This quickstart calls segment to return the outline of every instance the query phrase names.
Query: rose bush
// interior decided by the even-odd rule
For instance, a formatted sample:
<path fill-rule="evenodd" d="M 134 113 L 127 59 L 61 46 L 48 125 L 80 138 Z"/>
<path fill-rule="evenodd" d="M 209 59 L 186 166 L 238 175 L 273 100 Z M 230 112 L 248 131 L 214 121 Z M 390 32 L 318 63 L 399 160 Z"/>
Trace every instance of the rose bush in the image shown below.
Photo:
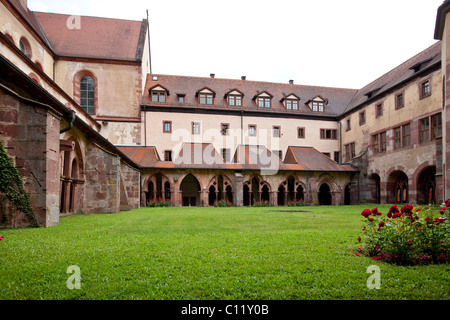
<path fill-rule="evenodd" d="M 364 218 L 364 224 L 360 235 L 357 240 L 364 245 L 359 248 L 359 252 L 369 256 L 373 259 L 390 261 L 400 264 L 411 264 L 422 263 L 430 261 L 436 263 L 450 260 L 450 218 L 449 214 L 450 202 L 448 199 L 438 210 L 430 206 L 414 206 L 410 204 L 406 204 L 400 209 L 395 205 L 391 206 L 385 217 L 377 208 L 371 209 L 365 209 L 360 213 Z"/>
<path fill-rule="evenodd" d="M 232 202 L 231 204 L 228 200 L 217 200 L 219 201 L 215 201 L 214 204 L 215 207 L 230 207 L 232 206 Z"/>
<path fill-rule="evenodd" d="M 291 200 L 288 202 L 288 206 L 290 207 L 305 206 L 305 202 L 303 200 L 299 200 L 295 199 L 296 200 Z"/>
<path fill-rule="evenodd" d="M 147 203 L 147 207 L 169 207 L 171 203 L 170 199 L 162 199 L 160 196 L 159 198 L 155 198 L 148 201 Z"/>

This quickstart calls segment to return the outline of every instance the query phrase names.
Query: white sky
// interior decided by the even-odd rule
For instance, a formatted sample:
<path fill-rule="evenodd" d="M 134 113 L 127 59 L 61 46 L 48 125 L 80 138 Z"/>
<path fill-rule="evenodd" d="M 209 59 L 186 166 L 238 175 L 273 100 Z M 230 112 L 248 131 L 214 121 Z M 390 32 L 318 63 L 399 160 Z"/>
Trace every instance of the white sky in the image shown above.
<path fill-rule="evenodd" d="M 177 75 L 209 77 L 210 73 L 215 73 L 217 78 L 238 79 L 245 74 L 249 80 L 288 83 L 291 78 L 297 84 L 359 89 L 433 44 L 436 13 L 443 0 L 256 0 L 129 0 L 125 1 L 105 0 L 27 0 L 30 10 L 48 12 L 138 20 L 146 19 L 146 10 L 149 9 L 153 73 Z"/>

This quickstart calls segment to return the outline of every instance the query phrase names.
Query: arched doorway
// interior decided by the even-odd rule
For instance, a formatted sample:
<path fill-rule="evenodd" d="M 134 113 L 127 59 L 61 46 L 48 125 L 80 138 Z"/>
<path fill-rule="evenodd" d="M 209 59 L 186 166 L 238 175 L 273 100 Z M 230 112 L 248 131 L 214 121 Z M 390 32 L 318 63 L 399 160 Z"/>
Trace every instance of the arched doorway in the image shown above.
<path fill-rule="evenodd" d="M 436 185 L 436 166 L 430 166 L 423 169 L 418 176 L 417 181 L 417 191 L 418 203 L 423 204 L 430 204 L 436 202 L 436 195 L 435 191 Z"/>
<path fill-rule="evenodd" d="M 387 199 L 388 203 L 407 203 L 409 198 L 408 183 L 408 178 L 406 174 L 400 170 L 396 170 L 389 176 L 388 181 L 388 195 Z"/>
<path fill-rule="evenodd" d="M 284 206 L 285 204 L 285 189 L 283 185 L 280 185 L 278 189 L 278 193 L 277 202 L 278 206 Z"/>
<path fill-rule="evenodd" d="M 296 200 L 298 201 L 303 200 L 304 202 L 304 190 L 302 185 L 299 185 L 296 190 Z"/>
<path fill-rule="evenodd" d="M 209 188 L 208 202 L 209 206 L 213 206 L 216 200 L 216 190 L 214 186 L 212 184 Z"/>
<path fill-rule="evenodd" d="M 380 177 L 378 174 L 374 173 L 373 174 L 369 176 L 368 184 L 367 185 L 369 197 L 367 200 L 368 202 L 377 203 L 377 204 L 381 203 L 381 186 L 380 188 L 381 182 Z"/>
<path fill-rule="evenodd" d="M 270 203 L 270 190 L 268 186 L 266 185 L 268 184 L 264 184 L 264 185 L 261 190 L 261 201 L 269 201 Z"/>
<path fill-rule="evenodd" d="M 185 206 L 199 206 L 200 204 L 200 190 L 201 192 L 200 184 L 197 179 L 196 177 L 191 174 L 188 174 L 182 181 L 180 185 L 180 189 L 182 197 L 182 205 Z"/>
<path fill-rule="evenodd" d="M 344 191 L 344 205 L 350 205 L 351 203 L 351 199 L 350 184 L 347 184 Z"/>
<path fill-rule="evenodd" d="M 243 202 L 244 206 L 249 206 L 251 205 L 250 200 L 251 200 L 250 195 L 250 190 L 248 184 L 244 184 L 243 189 Z"/>
<path fill-rule="evenodd" d="M 320 205 L 331 205 L 332 203 L 332 198 L 330 190 L 330 188 L 327 183 L 323 183 L 320 187 L 318 196 Z"/>
<path fill-rule="evenodd" d="M 233 203 L 233 196 L 232 189 L 230 185 L 229 184 L 226 188 L 226 200 L 231 203 Z"/>

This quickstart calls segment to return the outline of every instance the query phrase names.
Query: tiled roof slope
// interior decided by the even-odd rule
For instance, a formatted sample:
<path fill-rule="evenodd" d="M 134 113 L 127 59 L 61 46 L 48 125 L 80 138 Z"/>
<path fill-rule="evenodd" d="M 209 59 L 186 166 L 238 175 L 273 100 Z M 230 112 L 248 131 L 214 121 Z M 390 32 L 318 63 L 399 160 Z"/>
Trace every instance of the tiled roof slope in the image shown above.
<path fill-rule="evenodd" d="M 266 112 L 270 113 L 301 114 L 320 116 L 330 116 L 335 117 L 343 112 L 350 102 L 357 90 L 336 88 L 298 85 L 245 80 L 224 79 L 208 77 L 196 77 L 169 75 L 157 75 L 157 81 L 153 80 L 154 75 L 150 74 L 147 76 L 146 87 L 142 101 L 142 105 L 147 106 L 190 108 L 204 108 L 213 110 L 246 111 Z M 151 98 L 149 93 L 149 89 L 159 85 L 168 90 L 170 95 L 167 103 L 152 103 Z M 215 101 L 214 105 L 199 105 L 195 96 L 196 92 L 205 88 L 215 92 Z M 244 94 L 242 107 L 227 106 L 225 95 L 233 90 L 237 90 Z M 266 92 L 273 96 L 271 108 L 261 108 L 256 105 L 254 100 L 255 96 L 262 92 Z M 325 112 L 313 112 L 305 104 L 310 100 L 319 96 L 328 102 L 325 107 Z M 280 101 L 291 94 L 293 94 L 300 98 L 300 103 L 299 110 L 286 110 L 284 106 Z M 185 102 L 181 103 L 177 103 L 177 94 L 185 94 Z"/>
<path fill-rule="evenodd" d="M 17 0 L 7 0 L 10 4 L 11 6 L 15 8 L 15 9 L 31 27 L 33 30 L 50 49 L 51 45 L 46 37 L 33 12 L 28 9 L 28 8 L 21 4 L 21 1 Z"/>
<path fill-rule="evenodd" d="M 369 101 L 368 93 L 369 95 L 372 91 L 373 100 L 393 89 L 402 83 L 416 76 L 421 72 L 440 65 L 441 57 L 441 42 L 439 41 L 413 57 L 367 85 L 358 91 L 349 104 L 344 113 L 350 112 L 359 106 Z"/>
<path fill-rule="evenodd" d="M 138 54 L 141 30 L 144 21 L 138 21 L 82 16 L 79 17 L 79 26 L 76 20 L 70 20 L 73 16 L 61 14 L 38 12 L 33 12 L 51 44 L 54 51 L 57 55 L 66 57 L 89 58 L 114 60 L 129 61 L 135 61 L 141 56 Z"/>
<path fill-rule="evenodd" d="M 294 168 L 301 171 L 331 171 L 335 172 L 342 171 L 355 171 L 355 169 L 349 165 L 341 165 L 331 159 L 327 156 L 320 152 L 316 149 L 312 147 L 304 147 L 290 146 L 287 151 L 284 163 L 287 169 Z"/>
<path fill-rule="evenodd" d="M 175 155 L 173 161 L 160 161 L 158 156 L 154 147 L 118 147 L 118 149 L 143 168 L 164 169 L 206 169 L 239 170 L 264 170 L 269 172 L 284 171 L 305 171 L 328 172 L 352 172 L 356 171 L 351 165 L 340 165 L 314 148 L 310 147 L 289 147 L 284 162 L 269 150 L 263 146 L 249 145 L 240 145 L 236 150 L 232 163 L 225 163 L 212 144 L 206 143 L 184 143 L 177 155 Z"/>

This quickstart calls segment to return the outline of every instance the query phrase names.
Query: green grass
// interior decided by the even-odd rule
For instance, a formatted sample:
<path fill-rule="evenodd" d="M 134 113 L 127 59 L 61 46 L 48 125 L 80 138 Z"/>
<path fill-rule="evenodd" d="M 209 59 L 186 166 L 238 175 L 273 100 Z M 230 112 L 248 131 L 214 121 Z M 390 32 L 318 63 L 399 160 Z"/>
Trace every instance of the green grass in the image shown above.
<path fill-rule="evenodd" d="M 59 226 L 51 228 L 0 230 L 4 240 L 0 241 L 0 299 L 171 299 L 181 300 L 194 299 L 226 300 L 267 299 L 380 299 L 450 299 L 449 264 L 404 267 L 388 264 L 365 257 L 352 256 L 362 224 L 361 210 L 369 206 L 279 208 L 145 208 L 117 214 L 89 215 L 78 214 L 61 218 Z M 70 265 L 77 265 L 81 271 L 81 289 L 69 290 L 65 284 L 70 274 L 65 272 Z M 366 284 L 368 277 L 367 268 L 372 265 L 380 266 L 381 289 L 369 290 Z M 312 212 L 267 212 L 268 210 L 303 210 Z M 379 206 L 380 211 L 387 213 L 389 206 Z"/>

